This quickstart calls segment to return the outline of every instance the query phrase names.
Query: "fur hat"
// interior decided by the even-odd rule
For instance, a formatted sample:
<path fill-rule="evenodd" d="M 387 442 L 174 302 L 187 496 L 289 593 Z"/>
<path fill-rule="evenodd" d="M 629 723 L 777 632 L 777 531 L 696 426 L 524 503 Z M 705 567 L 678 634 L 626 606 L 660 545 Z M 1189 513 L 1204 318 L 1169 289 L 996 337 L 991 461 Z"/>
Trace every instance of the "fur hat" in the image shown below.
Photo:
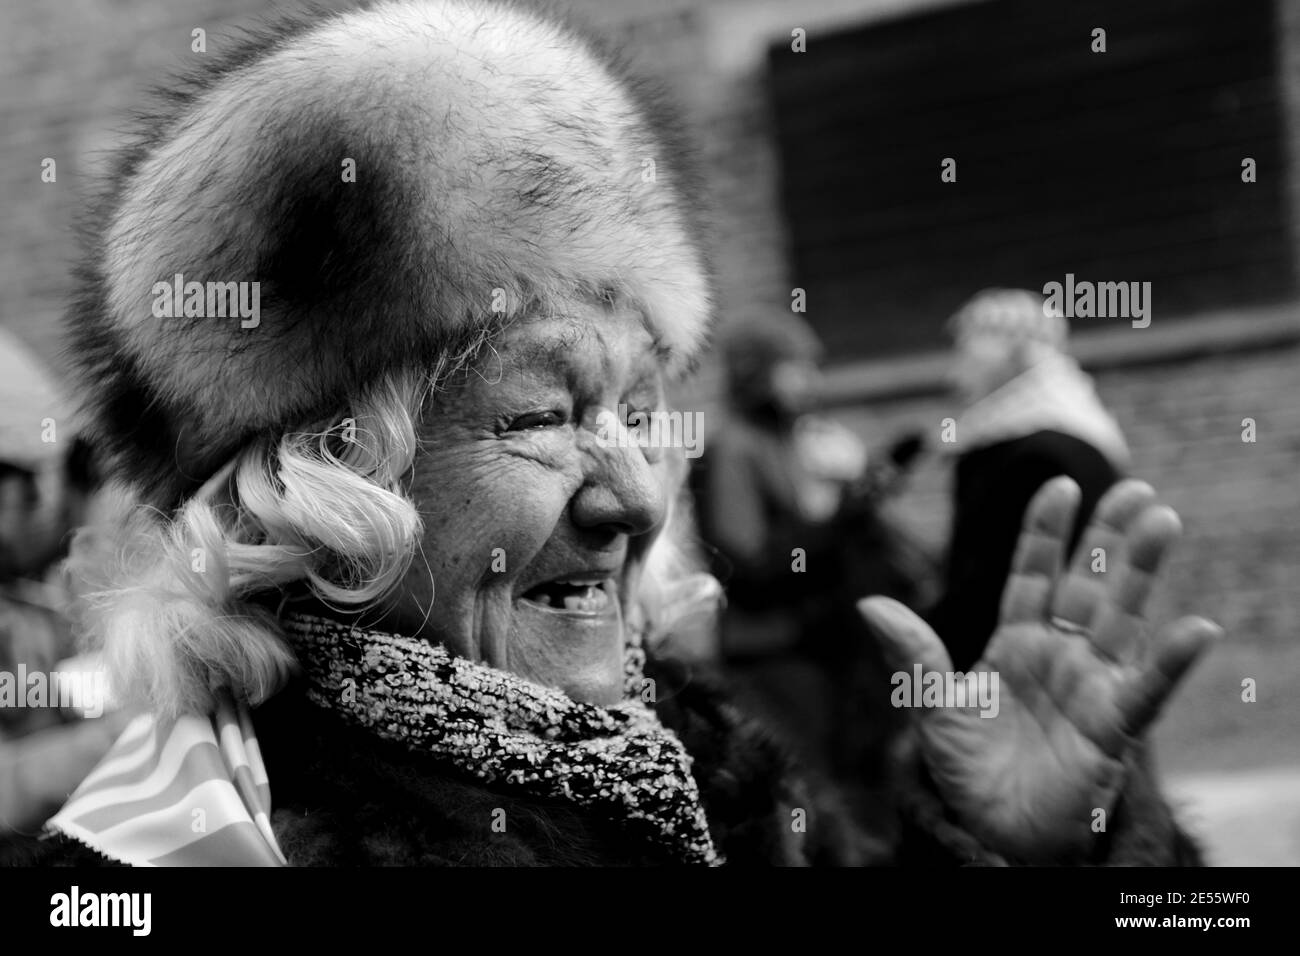
<path fill-rule="evenodd" d="M 520 7 L 468 0 L 386 0 L 369 8 L 274 28 L 181 83 L 123 156 L 91 229 L 69 333 L 97 432 L 121 476 L 157 505 L 176 505 L 251 438 L 334 412 L 348 393 L 400 366 L 433 367 L 512 318 L 562 309 L 580 298 L 622 301 L 639 310 L 674 372 L 692 364 L 707 332 L 711 298 L 681 152 L 652 100 L 615 59 L 572 28 Z"/>

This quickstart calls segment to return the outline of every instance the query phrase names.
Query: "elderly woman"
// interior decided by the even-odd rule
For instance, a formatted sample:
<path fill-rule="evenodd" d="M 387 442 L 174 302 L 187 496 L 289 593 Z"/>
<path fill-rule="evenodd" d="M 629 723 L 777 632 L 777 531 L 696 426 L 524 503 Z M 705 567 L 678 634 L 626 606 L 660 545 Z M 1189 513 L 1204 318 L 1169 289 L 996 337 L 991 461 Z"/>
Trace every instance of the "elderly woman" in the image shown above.
<path fill-rule="evenodd" d="M 916 687 L 909 773 L 875 840 L 798 772 L 711 687 L 650 658 L 663 636 L 712 604 L 715 593 L 681 560 L 683 454 L 636 431 L 700 352 L 711 303 L 681 161 L 637 87 L 590 40 L 522 9 L 448 0 L 401 0 L 277 32 L 238 51 L 174 96 L 127 155 L 99 219 L 72 328 L 99 427 L 136 506 L 80 540 L 72 569 L 84 579 L 86 631 L 103 653 L 119 696 L 146 709 L 62 809 L 29 859 L 168 864 L 711 864 L 899 861 L 1186 862 L 1193 852 L 1150 782 L 1128 755 L 1215 627 L 1196 618 L 1148 635 L 1141 612 L 1178 520 L 1129 486 L 1107 499 L 1088 535 L 1117 555 L 1105 580 L 1059 562 L 1078 494 L 1069 482 L 1050 484 L 1032 505 L 983 669 L 1001 675 L 995 717 L 973 700 L 933 700 Z M 904 676 L 949 670 L 941 640 L 900 604 L 870 598 L 861 608 Z"/>

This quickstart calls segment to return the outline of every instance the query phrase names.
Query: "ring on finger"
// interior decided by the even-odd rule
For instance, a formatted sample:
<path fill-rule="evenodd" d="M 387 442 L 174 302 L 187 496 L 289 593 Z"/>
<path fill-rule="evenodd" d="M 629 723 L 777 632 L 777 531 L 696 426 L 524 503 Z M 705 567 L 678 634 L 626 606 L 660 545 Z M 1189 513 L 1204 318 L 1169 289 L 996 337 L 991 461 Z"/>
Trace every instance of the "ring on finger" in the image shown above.
<path fill-rule="evenodd" d="M 1058 616 L 1054 616 L 1050 618 L 1051 626 L 1064 632 L 1070 634 L 1082 636 L 1088 636 L 1089 629 L 1077 623 Z"/>

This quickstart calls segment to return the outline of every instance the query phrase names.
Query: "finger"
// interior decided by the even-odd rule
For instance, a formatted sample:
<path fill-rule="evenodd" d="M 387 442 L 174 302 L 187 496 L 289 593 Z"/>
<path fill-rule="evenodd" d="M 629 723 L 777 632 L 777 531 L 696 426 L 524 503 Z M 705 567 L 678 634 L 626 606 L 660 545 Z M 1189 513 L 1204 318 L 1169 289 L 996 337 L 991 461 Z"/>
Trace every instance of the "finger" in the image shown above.
<path fill-rule="evenodd" d="M 1060 573 L 1065 546 L 1070 534 L 1081 495 L 1078 485 L 1068 477 L 1061 476 L 1048 481 L 1035 495 L 1027 509 L 1010 574 L 1002 596 L 1000 615 L 1000 624 L 1045 620 L 1053 589 Z"/>
<path fill-rule="evenodd" d="M 1167 626 L 1153 639 L 1151 658 L 1121 688 L 1118 703 L 1120 720 L 1125 732 L 1131 736 L 1139 736 L 1151 724 L 1174 689 L 1200 655 L 1222 635 L 1222 630 L 1210 620 L 1197 617 L 1186 617 Z"/>
<path fill-rule="evenodd" d="M 1066 576 L 1054 594 L 1051 615 L 1085 629 L 1092 628 L 1096 610 L 1108 589 L 1110 579 L 1106 574 L 1104 562 L 1110 561 L 1113 566 L 1118 562 L 1125 537 L 1133 520 L 1156 499 L 1155 490 L 1146 482 L 1127 480 L 1113 485 L 1101 498 L 1080 541 Z"/>
<path fill-rule="evenodd" d="M 896 670 L 910 670 L 917 662 L 927 671 L 951 671 L 951 660 L 942 642 L 930 626 L 908 608 L 893 599 L 879 596 L 874 596 L 860 600 L 856 606 L 862 618 L 879 637 L 887 664 Z"/>
<path fill-rule="evenodd" d="M 1115 584 L 1095 615 L 1092 641 L 1100 652 L 1121 663 L 1131 662 L 1140 656 L 1142 634 L 1145 623 L 1145 608 L 1164 561 L 1181 535 L 1182 527 L 1176 512 L 1165 506 L 1155 506 L 1145 510 L 1133 524 L 1120 564 L 1115 570 Z"/>

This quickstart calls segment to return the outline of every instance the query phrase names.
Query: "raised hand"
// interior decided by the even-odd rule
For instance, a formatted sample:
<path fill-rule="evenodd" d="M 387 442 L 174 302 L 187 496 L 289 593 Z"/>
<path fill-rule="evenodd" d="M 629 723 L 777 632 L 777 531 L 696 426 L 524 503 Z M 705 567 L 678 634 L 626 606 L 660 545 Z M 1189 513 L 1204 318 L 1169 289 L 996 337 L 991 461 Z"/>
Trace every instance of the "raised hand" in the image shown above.
<path fill-rule="evenodd" d="M 977 702 L 915 709 L 921 752 L 941 794 L 966 827 L 995 850 L 1024 861 L 1059 860 L 1085 855 L 1096 836 L 1093 826 L 1098 809 L 1109 815 L 1124 784 L 1124 759 L 1201 652 L 1220 632 L 1205 618 L 1185 617 L 1151 634 L 1143 612 L 1165 556 L 1182 530 L 1176 512 L 1155 503 L 1155 492 L 1141 481 L 1120 482 L 1102 499 L 1068 569 L 1061 568 L 1079 500 L 1078 486 L 1066 477 L 1044 484 L 1029 506 L 1001 606 L 1000 623 L 975 671 L 997 676 L 997 716 L 983 716 Z M 925 672 L 949 673 L 952 665 L 941 641 L 921 619 L 897 602 L 875 596 L 859 603 L 860 613 L 880 635 L 892 666 L 911 674 L 918 663 Z M 1092 571 L 1096 548 L 1105 551 L 1106 572 Z"/>

